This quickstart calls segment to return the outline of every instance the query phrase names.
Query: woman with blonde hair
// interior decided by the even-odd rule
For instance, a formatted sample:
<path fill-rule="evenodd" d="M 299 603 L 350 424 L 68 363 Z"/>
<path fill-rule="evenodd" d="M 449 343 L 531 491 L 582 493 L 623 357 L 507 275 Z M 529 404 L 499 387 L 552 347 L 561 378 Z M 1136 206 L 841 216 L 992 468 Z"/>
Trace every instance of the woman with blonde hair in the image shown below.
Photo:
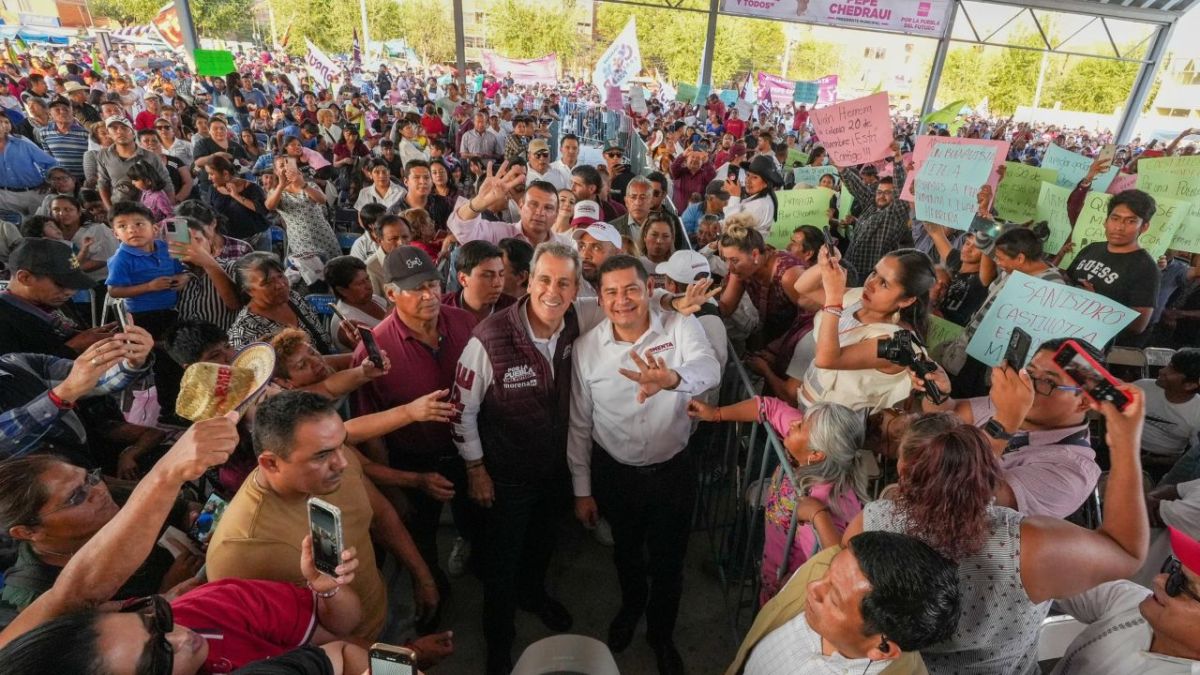
<path fill-rule="evenodd" d="M 757 219 L 752 213 L 742 212 L 726 218 L 724 232 L 717 243 L 720 255 L 727 262 L 729 273 L 718 305 L 722 316 L 730 316 L 737 308 L 744 294 L 748 294 L 759 314 L 762 330 L 760 348 L 768 353 L 760 355 L 769 368 L 780 372 L 790 358 L 795 344 L 810 327 L 812 315 L 798 306 L 801 297 L 795 286 L 805 269 L 804 263 L 791 254 L 768 246 L 757 226 Z"/>

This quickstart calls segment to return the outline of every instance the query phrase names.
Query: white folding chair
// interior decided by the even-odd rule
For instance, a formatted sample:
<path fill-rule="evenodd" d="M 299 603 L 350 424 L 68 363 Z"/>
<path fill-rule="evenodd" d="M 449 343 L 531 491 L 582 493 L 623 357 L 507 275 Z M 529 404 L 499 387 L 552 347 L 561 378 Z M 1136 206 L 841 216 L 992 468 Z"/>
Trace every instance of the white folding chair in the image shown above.
<path fill-rule="evenodd" d="M 1129 381 L 1145 378 L 1147 361 L 1146 356 L 1140 349 L 1125 347 L 1112 347 L 1106 359 L 1109 370 L 1117 377 Z"/>
<path fill-rule="evenodd" d="M 1038 660 L 1043 661 L 1061 658 L 1070 644 L 1087 626 L 1070 616 L 1066 615 L 1048 616 L 1042 623 L 1040 630 L 1038 649 Z"/>
<path fill-rule="evenodd" d="M 565 634 L 544 638 L 526 648 L 515 665 L 511 675 L 545 675 L 553 673 L 569 673 L 581 675 L 621 675 L 616 662 L 608 646 L 599 640 L 581 635 Z"/>

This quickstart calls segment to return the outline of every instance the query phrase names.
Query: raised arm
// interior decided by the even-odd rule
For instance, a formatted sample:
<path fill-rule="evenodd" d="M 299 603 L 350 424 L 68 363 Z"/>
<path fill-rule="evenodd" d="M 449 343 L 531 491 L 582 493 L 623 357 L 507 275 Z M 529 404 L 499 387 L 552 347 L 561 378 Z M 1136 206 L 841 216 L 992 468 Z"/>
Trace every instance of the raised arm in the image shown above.
<path fill-rule="evenodd" d="M 1056 598 L 1070 597 L 1108 581 L 1128 577 L 1139 569 L 1146 558 L 1149 541 L 1149 528 L 1143 489 L 1140 456 L 1141 435 L 1145 413 L 1144 394 L 1136 387 L 1129 386 L 1121 389 L 1132 400 L 1122 413 L 1110 403 L 1092 406 L 1104 415 L 1112 466 L 1104 496 L 1103 524 L 1098 530 L 1092 531 L 1061 520 L 1045 517 L 1030 517 L 1022 523 L 1021 577 L 1027 593 L 1034 603 Z"/>
<path fill-rule="evenodd" d="M 238 444 L 237 413 L 230 413 L 225 416 L 193 424 L 137 485 L 125 505 L 71 558 L 50 590 L 41 596 L 0 633 L 0 647 L 38 625 L 57 617 L 93 607 L 110 599 L 133 574 L 149 554 L 158 538 L 158 528 L 147 524 L 163 522 L 173 506 L 183 483 L 199 478 L 209 467 L 223 464 Z"/>

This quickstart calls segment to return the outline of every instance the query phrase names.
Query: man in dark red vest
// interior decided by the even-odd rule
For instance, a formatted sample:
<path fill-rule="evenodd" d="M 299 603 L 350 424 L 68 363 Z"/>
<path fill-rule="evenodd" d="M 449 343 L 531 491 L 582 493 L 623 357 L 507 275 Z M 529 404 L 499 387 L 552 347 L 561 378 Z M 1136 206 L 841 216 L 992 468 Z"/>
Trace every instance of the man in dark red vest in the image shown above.
<path fill-rule="evenodd" d="M 487 672 L 507 674 L 512 667 L 511 650 L 515 636 L 514 616 L 517 606 L 536 613 L 547 627 L 558 632 L 569 630 L 573 620 L 567 610 L 545 592 L 544 578 L 554 547 L 555 517 L 569 511 L 570 497 L 566 457 L 566 439 L 570 400 L 572 344 L 582 331 L 574 303 L 579 283 L 580 265 L 577 251 L 567 245 L 550 242 L 539 245 L 533 260 L 528 294 L 514 305 L 493 314 L 476 327 L 459 360 L 455 381 L 462 412 L 454 428 L 454 440 L 467 466 L 470 497 L 486 509 L 483 624 L 487 643 Z"/>

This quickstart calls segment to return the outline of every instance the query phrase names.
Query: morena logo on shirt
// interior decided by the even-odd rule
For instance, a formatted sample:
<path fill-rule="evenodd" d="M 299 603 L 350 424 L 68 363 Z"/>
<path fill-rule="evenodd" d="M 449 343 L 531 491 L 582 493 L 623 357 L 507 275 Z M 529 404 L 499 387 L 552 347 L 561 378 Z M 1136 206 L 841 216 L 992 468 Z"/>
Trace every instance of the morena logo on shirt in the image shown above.
<path fill-rule="evenodd" d="M 676 347 L 673 342 L 667 342 L 662 344 L 651 347 L 647 352 L 648 354 L 653 355 L 672 350 Z"/>
<path fill-rule="evenodd" d="M 538 382 L 536 373 L 532 367 L 526 364 L 509 367 L 505 372 L 502 378 L 503 382 L 505 388 L 520 388 L 537 386 Z"/>

